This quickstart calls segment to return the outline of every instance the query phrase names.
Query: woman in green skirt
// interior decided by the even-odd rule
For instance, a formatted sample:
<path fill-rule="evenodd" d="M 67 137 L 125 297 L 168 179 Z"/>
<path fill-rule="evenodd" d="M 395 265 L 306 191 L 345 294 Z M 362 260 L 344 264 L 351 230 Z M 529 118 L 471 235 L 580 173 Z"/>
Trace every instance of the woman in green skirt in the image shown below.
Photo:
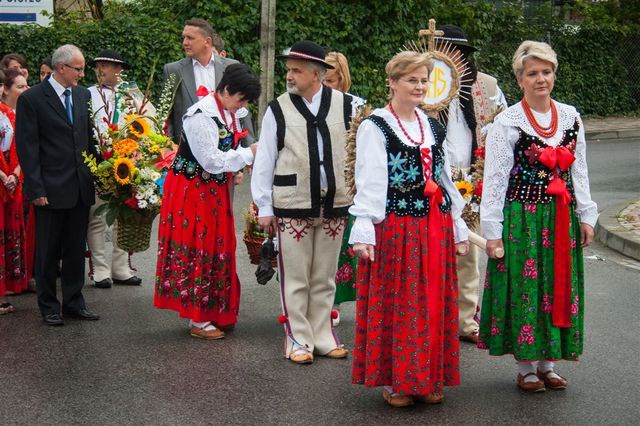
<path fill-rule="evenodd" d="M 496 117 L 487 137 L 483 196 L 481 206 L 481 225 L 487 241 L 486 249 L 489 260 L 482 304 L 479 347 L 489 350 L 490 355 L 513 354 L 518 366 L 517 385 L 525 391 L 538 392 L 547 389 L 567 389 L 567 380 L 556 373 L 554 360 L 577 360 L 583 351 L 584 329 L 584 282 L 582 249 L 591 243 L 598 214 L 590 195 L 585 151 L 586 147 L 583 124 L 575 108 L 551 99 L 558 64 L 556 54 L 548 44 L 525 40 L 514 54 L 512 66 L 524 98 Z M 498 249 L 504 249 L 505 257 L 499 260 L 495 255 Z"/>

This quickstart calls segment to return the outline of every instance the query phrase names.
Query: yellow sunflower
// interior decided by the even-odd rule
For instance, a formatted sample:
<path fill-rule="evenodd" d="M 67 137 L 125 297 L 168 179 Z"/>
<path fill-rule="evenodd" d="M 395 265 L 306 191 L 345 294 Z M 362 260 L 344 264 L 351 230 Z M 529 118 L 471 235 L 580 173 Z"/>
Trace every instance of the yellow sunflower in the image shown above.
<path fill-rule="evenodd" d="M 126 138 L 116 142 L 113 146 L 114 151 L 119 155 L 127 156 L 130 155 L 139 148 L 138 143 L 134 140 L 130 138 Z"/>
<path fill-rule="evenodd" d="M 135 114 L 131 114 L 126 116 L 126 120 L 129 132 L 138 138 L 144 137 L 150 135 L 151 131 L 150 127 L 147 121 L 142 117 Z"/>
<path fill-rule="evenodd" d="M 470 182 L 464 181 L 458 181 L 454 183 L 456 187 L 459 191 L 462 196 L 466 199 L 470 198 L 473 193 L 474 187 Z"/>
<path fill-rule="evenodd" d="M 125 157 L 116 159 L 113 166 L 115 180 L 121 185 L 126 185 L 130 183 L 135 171 L 135 167 L 133 163 L 129 159 Z"/>

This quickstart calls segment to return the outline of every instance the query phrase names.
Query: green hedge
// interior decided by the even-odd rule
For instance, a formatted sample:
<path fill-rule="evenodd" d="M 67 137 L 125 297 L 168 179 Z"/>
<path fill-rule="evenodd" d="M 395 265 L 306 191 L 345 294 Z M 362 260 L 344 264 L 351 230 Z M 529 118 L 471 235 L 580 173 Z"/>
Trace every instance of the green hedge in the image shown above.
<path fill-rule="evenodd" d="M 548 41 L 558 53 L 560 65 L 554 95 L 557 99 L 574 105 L 583 113 L 589 115 L 627 114 L 640 112 L 640 75 L 634 73 L 640 57 L 637 22 L 624 23 L 611 18 L 610 3 L 588 7 L 580 0 L 577 5 L 585 19 L 580 26 L 569 26 L 554 16 L 549 8 L 542 7 L 534 17 L 525 19 L 518 4 L 501 2 L 499 9 L 487 1 L 441 0 L 311 0 L 303 1 L 277 0 L 276 47 L 278 52 L 300 39 L 306 38 L 316 41 L 331 50 L 341 51 L 349 58 L 353 82 L 352 92 L 365 98 L 375 105 L 382 105 L 386 96 L 384 65 L 407 41 L 415 40 L 418 30 L 425 27 L 428 18 L 433 17 L 440 23 L 455 23 L 465 29 L 473 43 L 480 49 L 475 57 L 480 69 L 497 77 L 510 103 L 519 100 L 520 94 L 511 71 L 511 55 L 523 39 Z M 89 59 L 106 47 L 116 49 L 134 66 L 127 74 L 142 86 L 154 70 L 156 74 L 154 89 L 159 89 L 162 64 L 183 57 L 180 34 L 185 20 L 195 16 L 208 19 L 225 40 L 230 56 L 247 63 L 259 72 L 260 0 L 177 0 L 170 2 L 162 0 L 140 0 L 125 4 L 116 1 L 106 2 L 104 21 L 85 21 L 71 15 L 57 18 L 51 27 L 0 25 L 0 52 L 21 52 L 27 57 L 31 66 L 32 84 L 37 78 L 37 62 L 62 43 L 75 43 Z M 277 61 L 276 94 L 284 91 L 284 65 Z M 89 72 L 84 82 L 88 85 L 94 81 L 93 73 Z"/>

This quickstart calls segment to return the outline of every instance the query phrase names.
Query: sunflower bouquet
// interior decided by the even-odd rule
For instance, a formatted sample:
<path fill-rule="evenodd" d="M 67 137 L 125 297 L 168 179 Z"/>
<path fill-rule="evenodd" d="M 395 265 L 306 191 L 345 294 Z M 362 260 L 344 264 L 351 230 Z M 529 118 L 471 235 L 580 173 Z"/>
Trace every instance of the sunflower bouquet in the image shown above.
<path fill-rule="evenodd" d="M 129 100 L 125 109 L 119 110 L 121 106 L 116 104 L 115 112 L 128 112 L 123 119 L 115 121 L 107 114 L 102 114 L 102 122 L 95 123 L 100 158 L 84 153 L 84 160 L 95 180 L 98 196 L 105 202 L 96 209 L 95 215 L 105 214 L 108 226 L 117 221 L 119 247 L 132 252 L 146 250 L 149 245 L 151 223 L 160 210 L 164 178 L 175 154 L 175 146 L 163 131 L 161 117 L 144 114 L 149 105 L 146 101 L 136 103 Z M 146 227 L 142 231 L 137 225 Z"/>
<path fill-rule="evenodd" d="M 472 173 L 466 173 L 459 169 L 454 169 L 452 176 L 454 184 L 462 196 L 466 203 L 462 213 L 462 217 L 468 225 L 476 226 L 479 224 L 480 212 L 480 208 L 483 186 L 483 176 L 485 153 L 485 146 L 476 149 L 474 154 L 475 160 L 472 166 Z"/>

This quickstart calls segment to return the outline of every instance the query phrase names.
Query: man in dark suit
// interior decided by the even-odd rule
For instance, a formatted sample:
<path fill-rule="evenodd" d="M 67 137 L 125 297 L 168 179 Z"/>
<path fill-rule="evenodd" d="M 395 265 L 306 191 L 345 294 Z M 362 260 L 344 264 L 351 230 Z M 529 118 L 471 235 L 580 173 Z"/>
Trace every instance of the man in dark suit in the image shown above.
<path fill-rule="evenodd" d="M 84 255 L 89 209 L 94 202 L 94 189 L 92 177 L 83 159 L 83 152 L 96 153 L 90 122 L 89 102 L 92 97 L 87 89 L 77 84 L 84 75 L 85 61 L 82 52 L 74 45 L 64 45 L 56 50 L 52 57 L 53 75 L 21 95 L 18 101 L 16 115 L 16 147 L 25 178 L 25 186 L 28 199 L 35 205 L 36 229 L 36 254 L 35 271 L 38 304 L 45 323 L 49 325 L 64 325 L 62 316 L 87 320 L 96 320 L 100 317 L 86 309 L 83 293 L 85 261 Z M 61 285 L 63 296 L 62 307 L 56 295 L 56 274 L 58 261 L 62 257 Z"/>
<path fill-rule="evenodd" d="M 239 61 L 222 57 L 215 54 L 213 44 L 214 38 L 218 37 L 211 25 L 206 20 L 195 18 L 186 21 L 182 34 L 183 42 L 183 47 L 186 57 L 178 61 L 166 64 L 163 70 L 165 84 L 171 74 L 175 75 L 176 80 L 174 84 L 179 85 L 175 97 L 173 107 L 169 117 L 170 121 L 169 133 L 178 144 L 182 129 L 182 119 L 187 109 L 216 88 L 227 66 Z M 242 126 L 250 131 L 243 142 L 243 146 L 247 146 L 255 141 L 253 126 L 251 120 L 251 115 L 247 110 L 247 115 L 241 119 Z"/>

